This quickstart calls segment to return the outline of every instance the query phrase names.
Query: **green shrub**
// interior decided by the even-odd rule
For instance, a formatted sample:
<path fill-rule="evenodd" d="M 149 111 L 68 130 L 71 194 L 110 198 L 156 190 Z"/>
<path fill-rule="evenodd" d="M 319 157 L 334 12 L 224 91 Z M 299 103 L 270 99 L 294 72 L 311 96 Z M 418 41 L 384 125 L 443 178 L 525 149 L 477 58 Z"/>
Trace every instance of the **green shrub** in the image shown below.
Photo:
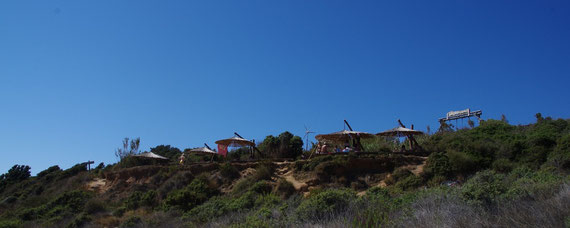
<path fill-rule="evenodd" d="M 390 197 L 389 192 L 387 189 L 380 187 L 376 186 L 367 190 L 366 195 L 367 198 L 388 198 Z"/>
<path fill-rule="evenodd" d="M 17 197 L 13 196 L 9 196 L 7 197 L 0 202 L 0 204 L 5 205 L 11 204 L 17 201 L 18 199 Z"/>
<path fill-rule="evenodd" d="M 14 228 L 21 227 L 21 221 L 16 219 L 6 219 L 2 218 L 4 219 L 0 220 L 0 228 Z"/>
<path fill-rule="evenodd" d="M 282 202 L 280 197 L 274 194 L 268 193 L 270 194 L 264 194 L 258 197 L 255 202 L 254 205 L 257 207 L 272 208 L 278 205 Z"/>
<path fill-rule="evenodd" d="M 566 134 L 559 139 L 555 148 L 548 156 L 547 161 L 547 165 L 549 165 L 557 168 L 561 170 L 569 171 L 570 169 L 570 134 Z"/>
<path fill-rule="evenodd" d="M 302 161 L 297 161 L 295 164 L 296 169 L 302 171 L 312 171 L 320 164 L 324 162 L 333 160 L 335 157 L 331 155 L 323 155 L 325 156 L 321 156 L 315 157 L 306 162 Z"/>
<path fill-rule="evenodd" d="M 14 165 L 7 173 L 0 175 L 0 192 L 4 190 L 8 185 L 20 182 L 29 178 L 30 176 L 30 167 L 26 165 Z"/>
<path fill-rule="evenodd" d="M 80 173 L 81 172 L 87 171 L 86 165 L 82 164 L 76 164 L 70 168 L 63 171 L 61 173 L 59 176 L 60 179 L 62 179 L 74 176 Z"/>
<path fill-rule="evenodd" d="M 443 182 L 447 180 L 447 178 L 442 176 L 433 176 L 427 183 L 427 185 L 430 187 L 436 187 L 440 186 Z"/>
<path fill-rule="evenodd" d="M 27 221 L 45 218 L 50 218 L 65 217 L 77 214 L 81 212 L 84 208 L 86 201 L 90 199 L 91 195 L 87 193 L 82 191 L 77 190 L 75 191 L 66 192 L 49 202 L 43 205 L 33 208 L 28 208 L 23 210 L 19 213 L 19 217 L 23 220 Z"/>
<path fill-rule="evenodd" d="M 286 198 L 290 196 L 296 192 L 296 190 L 293 185 L 293 184 L 282 178 L 280 178 L 277 182 L 277 184 L 275 188 L 275 192 L 281 196 L 281 197 Z"/>
<path fill-rule="evenodd" d="M 208 199 L 207 195 L 203 193 L 195 192 L 188 189 L 184 189 L 182 190 L 178 190 L 173 192 L 168 195 L 164 202 L 166 208 L 171 208 L 178 209 L 183 211 L 187 211 L 204 202 Z"/>
<path fill-rule="evenodd" d="M 395 187 L 403 190 L 404 191 L 412 190 L 417 188 L 421 186 L 423 184 L 423 180 L 419 177 L 412 174 L 398 181 L 395 185 Z"/>
<path fill-rule="evenodd" d="M 313 196 L 311 196 L 300 204 L 296 210 L 296 214 L 302 219 L 306 220 L 311 219 L 320 219 L 337 214 L 348 207 L 350 202 L 356 198 L 355 194 L 352 190 L 340 189 L 327 189 Z"/>
<path fill-rule="evenodd" d="M 139 191 L 136 191 L 131 194 L 127 198 L 124 202 L 124 205 L 127 210 L 134 210 L 138 208 L 140 203 L 141 198 L 143 193 Z"/>
<path fill-rule="evenodd" d="M 103 201 L 95 199 L 92 199 L 86 202 L 84 209 L 84 212 L 88 214 L 93 214 L 99 212 L 105 211 L 105 205 Z"/>
<path fill-rule="evenodd" d="M 235 185 L 232 190 L 232 195 L 239 195 L 245 192 L 255 183 L 256 183 L 254 179 L 250 176 L 251 177 L 244 178 L 238 181 Z"/>
<path fill-rule="evenodd" d="M 273 173 L 274 169 L 272 164 L 269 163 L 265 163 L 260 165 L 256 168 L 256 171 L 253 176 L 253 178 L 255 181 L 264 180 L 271 180 L 271 178 L 273 175 Z"/>
<path fill-rule="evenodd" d="M 45 176 L 49 174 L 61 171 L 60 167 L 56 165 L 54 166 L 52 166 L 38 173 L 37 176 L 38 177 L 40 178 Z"/>
<path fill-rule="evenodd" d="M 133 217 L 130 217 L 122 223 L 121 224 L 119 227 L 124 228 L 137 227 L 142 223 L 142 219 L 140 217 L 136 216 L 131 216 Z"/>
<path fill-rule="evenodd" d="M 86 215 L 85 213 L 81 213 L 75 217 L 66 227 L 70 228 L 83 227 L 88 222 L 92 220 L 90 216 Z"/>
<path fill-rule="evenodd" d="M 255 192 L 259 194 L 266 194 L 272 191 L 273 187 L 266 181 L 260 181 L 256 183 L 251 187 L 251 191 Z"/>
<path fill-rule="evenodd" d="M 198 205 L 202 204 L 212 196 L 217 194 L 217 190 L 210 187 L 204 177 L 200 177 L 194 179 L 186 188 L 169 193 L 167 197 L 164 202 L 166 208 L 168 209 L 172 208 L 177 209 L 184 211 L 188 211 Z"/>
<path fill-rule="evenodd" d="M 461 191 L 462 196 L 466 201 L 474 203 L 481 204 L 486 206 L 490 206 L 497 202 L 499 196 L 503 195 L 507 190 L 507 186 L 503 183 L 504 175 L 500 174 L 496 174 L 495 172 L 488 170 L 478 172 L 475 176 L 470 179 L 462 186 Z"/>
<path fill-rule="evenodd" d="M 222 177 L 232 180 L 240 177 L 240 174 L 237 168 L 236 168 L 229 163 L 225 163 L 220 166 L 220 173 L 222 176 Z"/>
<path fill-rule="evenodd" d="M 431 176 L 443 176 L 448 177 L 451 173 L 451 167 L 450 162 L 448 157 L 445 153 L 441 152 L 437 152 L 429 155 L 425 165 L 424 172 Z"/>
<path fill-rule="evenodd" d="M 174 190 L 181 189 L 185 187 L 195 179 L 191 172 L 179 172 L 173 175 L 172 172 L 165 169 L 160 170 L 155 176 L 154 174 L 152 181 L 160 185 L 158 191 L 160 198 L 166 198 L 168 194 Z M 160 182 L 167 178 L 168 178 L 165 182 L 161 184 Z M 173 176 L 169 178 L 169 176 Z"/>
<path fill-rule="evenodd" d="M 348 167 L 348 163 L 346 159 L 338 158 L 340 159 L 336 159 L 328 161 L 323 162 L 315 167 L 314 170 L 317 175 L 321 178 L 327 179 L 328 177 L 333 176 L 343 176 L 347 174 Z"/>
<path fill-rule="evenodd" d="M 227 197 L 215 196 L 203 204 L 196 207 L 191 210 L 184 215 L 191 220 L 197 222 L 205 222 L 217 217 L 221 216 L 229 211 L 229 205 L 232 200 Z"/>
<path fill-rule="evenodd" d="M 531 171 L 529 173 L 528 168 L 526 174 L 524 169 L 519 169 L 517 173 L 513 173 L 506 178 L 509 180 L 508 184 L 509 188 L 504 197 L 516 199 L 523 197 L 526 198 L 532 198 L 537 200 L 541 200 L 545 198 L 549 197 L 553 194 L 558 191 L 558 187 L 565 181 L 563 176 L 558 175 L 552 172 L 545 170 L 535 172 Z"/>
<path fill-rule="evenodd" d="M 200 175 L 195 178 L 186 188 L 192 191 L 199 193 L 204 194 L 209 197 L 210 197 L 214 195 L 219 194 L 219 192 L 215 186 L 211 186 L 211 184 L 208 178 L 208 176 L 204 174 L 205 175 Z"/>
<path fill-rule="evenodd" d="M 151 190 L 144 193 L 137 191 L 133 192 L 125 201 L 124 203 L 124 207 L 128 210 L 134 210 L 140 207 L 145 207 L 154 208 L 158 203 L 158 195 L 156 191 L 155 190 Z"/>
<path fill-rule="evenodd" d="M 229 203 L 228 208 L 229 211 L 244 211 L 253 207 L 258 196 L 258 194 L 252 191 L 249 191 L 239 197 L 234 199 Z"/>
<path fill-rule="evenodd" d="M 153 208 L 158 205 L 158 193 L 154 190 L 149 190 L 151 191 L 147 191 L 142 197 L 140 201 L 140 205 L 148 207 Z"/>
<path fill-rule="evenodd" d="M 355 215 L 348 218 L 348 221 L 352 227 L 391 227 L 397 224 L 395 218 L 389 216 L 392 214 L 397 213 L 403 214 L 405 218 L 409 211 L 409 206 L 415 199 L 417 194 L 413 193 L 405 193 L 396 197 L 392 197 L 389 193 L 388 189 L 379 187 L 374 187 L 369 189 L 365 196 L 357 199 L 354 211 Z"/>
<path fill-rule="evenodd" d="M 504 158 L 502 158 L 494 161 L 492 165 L 493 170 L 498 171 L 496 172 L 506 173 L 510 172 L 513 168 L 514 167 L 513 163 L 509 160 Z"/>
<path fill-rule="evenodd" d="M 447 152 L 447 154 L 451 170 L 452 173 L 457 174 L 469 174 L 477 170 L 478 169 L 477 162 L 473 156 L 469 154 L 451 150 Z M 443 173 L 438 173 L 441 174 Z"/>
<path fill-rule="evenodd" d="M 405 168 L 397 168 L 390 176 L 385 179 L 385 183 L 388 185 L 392 185 L 410 176 L 414 175 L 412 172 Z"/>
<path fill-rule="evenodd" d="M 124 206 L 122 206 L 117 208 L 113 211 L 112 215 L 116 217 L 122 217 L 123 215 L 127 210 L 128 209 Z"/>

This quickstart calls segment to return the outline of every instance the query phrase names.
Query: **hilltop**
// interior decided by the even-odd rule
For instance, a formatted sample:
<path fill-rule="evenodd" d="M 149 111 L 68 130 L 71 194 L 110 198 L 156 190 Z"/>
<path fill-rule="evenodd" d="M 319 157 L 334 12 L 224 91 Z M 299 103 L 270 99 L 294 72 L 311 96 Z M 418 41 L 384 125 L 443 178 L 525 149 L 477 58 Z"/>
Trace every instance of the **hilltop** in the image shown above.
<path fill-rule="evenodd" d="M 457 130 L 442 128 L 438 133 L 416 137 L 426 154 L 406 154 L 391 152 L 399 145 L 390 139 L 374 138 L 361 142 L 368 153 L 311 156 L 310 152 L 299 150 L 299 138 L 285 133 L 277 137 L 269 137 L 258 147 L 269 156 L 256 160 L 239 159 L 246 152 L 237 150 L 229 159 L 218 157 L 213 159 L 191 156 L 181 165 L 173 159 L 170 163 L 143 162 L 126 158 L 116 164 L 107 165 L 101 164 L 89 172 L 82 163 L 64 171 L 55 165 L 31 177 L 28 166 L 17 165 L 0 178 L 0 227 L 203 227 L 270 227 L 311 226 L 344 227 L 348 226 L 367 227 L 387 226 L 396 227 L 463 227 L 500 226 L 561 227 L 570 225 L 570 120 L 545 118 L 537 114 L 537 123 L 517 127 L 500 120 L 486 120 L 476 127 Z M 175 158 L 180 155 L 180 150 L 166 146 L 152 148 L 164 157 Z"/>

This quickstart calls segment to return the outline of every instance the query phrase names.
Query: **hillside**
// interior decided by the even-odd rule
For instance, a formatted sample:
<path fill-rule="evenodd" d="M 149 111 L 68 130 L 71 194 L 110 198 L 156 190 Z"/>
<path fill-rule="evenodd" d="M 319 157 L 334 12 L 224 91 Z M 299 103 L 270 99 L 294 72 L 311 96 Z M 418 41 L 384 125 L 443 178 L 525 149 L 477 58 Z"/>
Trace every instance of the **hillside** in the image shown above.
<path fill-rule="evenodd" d="M 217 158 L 212 162 L 198 161 L 202 158 L 191 158 L 183 165 L 173 162 L 165 164 L 141 163 L 125 160 L 113 165 L 100 165 L 89 172 L 81 163 L 65 171 L 56 166 L 29 177 L 29 167 L 15 166 L 0 178 L 0 227 L 284 227 L 299 226 L 344 227 L 348 226 L 365 227 L 389 226 L 394 227 L 570 227 L 570 120 L 543 118 L 537 114 L 537 123 L 523 126 L 512 126 L 505 121 L 487 120 L 472 129 L 453 130 L 445 128 L 432 135 L 419 136 L 417 140 L 427 153 L 423 155 L 387 152 L 399 146 L 389 139 L 378 138 L 363 141 L 364 149 L 372 152 L 314 156 L 310 159 L 267 158 L 250 161 L 231 161 Z M 270 147 L 259 146 L 262 151 L 269 151 Z M 174 151 L 169 147 L 160 147 L 166 151 Z M 167 157 L 177 157 L 179 151 L 172 154 Z"/>

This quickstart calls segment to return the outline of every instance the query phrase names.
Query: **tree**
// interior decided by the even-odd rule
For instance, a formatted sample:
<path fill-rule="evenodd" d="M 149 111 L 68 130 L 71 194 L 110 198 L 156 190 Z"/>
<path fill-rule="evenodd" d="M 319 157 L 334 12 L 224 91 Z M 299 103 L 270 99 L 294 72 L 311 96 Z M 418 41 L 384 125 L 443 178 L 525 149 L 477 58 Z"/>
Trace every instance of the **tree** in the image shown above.
<path fill-rule="evenodd" d="M 182 152 L 181 150 L 175 147 L 171 147 L 170 145 L 159 145 L 149 150 L 152 152 L 159 155 L 172 159 L 176 160 L 180 155 Z"/>
<path fill-rule="evenodd" d="M 302 152 L 303 141 L 299 136 L 295 136 L 286 130 L 277 137 L 270 135 L 266 137 L 259 147 L 261 151 L 263 151 L 271 157 L 284 158 L 293 158 L 301 154 Z"/>
<path fill-rule="evenodd" d="M 118 148 L 115 152 L 116 157 L 120 160 L 124 158 L 132 155 L 139 154 L 139 152 L 140 138 L 137 138 L 130 141 L 130 149 L 129 146 L 129 138 L 127 137 L 123 139 L 123 148 Z"/>
<path fill-rule="evenodd" d="M 26 165 L 14 165 L 7 173 L 0 175 L 0 191 L 4 189 L 7 186 L 14 183 L 17 183 L 24 180 L 28 179 L 30 176 L 30 167 Z"/>

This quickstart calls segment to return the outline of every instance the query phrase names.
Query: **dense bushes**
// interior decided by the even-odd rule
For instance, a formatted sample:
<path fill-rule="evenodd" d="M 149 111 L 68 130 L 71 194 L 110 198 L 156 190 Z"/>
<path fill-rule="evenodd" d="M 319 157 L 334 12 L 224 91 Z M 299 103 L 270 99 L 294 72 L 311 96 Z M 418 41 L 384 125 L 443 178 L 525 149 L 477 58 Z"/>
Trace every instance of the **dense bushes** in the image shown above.
<path fill-rule="evenodd" d="M 266 210 L 272 208 L 281 203 L 280 197 L 271 193 L 273 186 L 264 180 L 261 180 L 252 184 L 244 191 L 236 191 L 232 193 L 232 196 L 214 196 L 204 203 L 194 208 L 185 214 L 185 217 L 189 218 L 192 222 L 200 223 L 208 221 L 215 217 L 219 217 L 231 213 L 240 213 L 249 211 L 253 209 Z"/>
<path fill-rule="evenodd" d="M 41 219 L 57 220 L 61 220 L 66 217 L 70 217 L 74 215 L 78 214 L 82 211 L 87 200 L 91 197 L 88 193 L 81 191 L 73 191 L 69 192 L 66 192 L 61 195 L 53 200 L 45 204 L 38 207 L 25 209 L 19 213 L 19 218 L 25 221 Z"/>
<path fill-rule="evenodd" d="M 561 170 L 563 170 L 567 172 L 570 171 L 570 134 L 566 134 L 559 139 L 555 148 L 553 152 L 552 152 L 548 155 L 547 164 L 548 165 L 555 167 Z"/>
<path fill-rule="evenodd" d="M 430 177 L 433 176 L 439 176 L 446 177 L 450 175 L 451 173 L 451 167 L 450 163 L 449 158 L 444 152 L 435 152 L 431 154 L 430 154 L 426 162 L 426 164 L 424 170 L 424 174 Z"/>
<path fill-rule="evenodd" d="M 85 164 L 76 164 L 70 168 L 62 171 L 59 175 L 58 177 L 61 179 L 71 177 L 76 175 L 81 172 L 87 171 L 87 168 Z"/>
<path fill-rule="evenodd" d="M 30 177 L 30 167 L 26 165 L 14 165 L 7 173 L 0 175 L 0 191 L 1 191 L 7 186 L 10 184 L 17 183 L 21 181 L 25 180 Z"/>
<path fill-rule="evenodd" d="M 462 186 L 462 196 L 466 201 L 480 203 L 487 205 L 492 205 L 490 204 L 495 203 L 498 197 L 506 192 L 507 188 L 503 182 L 504 176 L 501 174 L 497 174 L 492 171 L 481 171 Z"/>
<path fill-rule="evenodd" d="M 279 169 L 276 175 L 276 162 L 259 162 L 254 173 L 250 172 L 251 163 L 235 164 L 210 164 L 190 167 L 177 165 L 149 168 L 158 172 L 145 179 L 145 168 L 122 170 L 120 165 L 98 172 L 85 173 L 85 166 L 80 164 L 63 171 L 56 166 L 50 167 L 32 178 L 23 166 L 10 171 L 24 175 L 3 175 L 2 180 L 9 180 L 14 185 L 0 193 L 0 227 L 25 226 L 73 227 L 88 226 L 127 227 L 131 226 L 154 227 L 160 226 L 233 227 L 304 227 L 308 226 L 331 227 L 380 227 L 499 226 L 504 227 L 529 226 L 562 227 L 570 217 L 570 187 L 569 182 L 570 128 L 567 120 L 555 120 L 541 117 L 537 124 L 522 126 L 513 126 L 501 121 L 490 120 L 473 129 L 446 132 L 421 137 L 421 145 L 430 153 L 422 174 L 416 175 L 424 158 L 400 155 L 319 156 L 309 160 L 299 160 L 292 164 L 295 170 Z M 110 188 L 100 195 L 69 189 L 82 189 L 95 178 L 109 177 Z M 307 199 L 300 195 L 282 173 L 293 171 L 298 181 L 306 181 L 309 192 Z M 359 191 L 358 197 L 352 190 L 335 188 L 351 186 Z M 382 179 L 388 186 L 365 189 L 377 185 Z M 380 148 L 389 142 L 377 141 L 373 146 Z M 241 176 L 236 166 L 243 170 L 244 179 L 233 181 Z M 243 156 L 249 156 L 244 149 Z M 126 158 L 119 164 L 126 164 Z"/>
<path fill-rule="evenodd" d="M 298 216 L 302 219 L 308 220 L 311 219 L 316 220 L 328 217 L 338 213 L 348 207 L 351 201 L 353 201 L 356 197 L 355 193 L 351 190 L 341 189 L 327 189 L 312 196 L 307 199 L 300 204 L 296 211 Z"/>
<path fill-rule="evenodd" d="M 537 118 L 537 124 L 522 126 L 513 126 L 503 121 L 487 120 L 477 127 L 470 130 L 462 130 L 455 132 L 439 133 L 430 137 L 425 142 L 424 148 L 432 153 L 428 160 L 424 174 L 429 178 L 436 176 L 443 176 L 453 178 L 460 176 L 464 177 L 471 175 L 477 171 L 492 168 L 496 171 L 506 173 L 520 166 L 530 167 L 535 170 L 543 166 L 550 166 L 566 172 L 570 164 L 570 141 L 568 120 L 545 118 Z"/>
<path fill-rule="evenodd" d="M 236 168 L 229 163 L 225 163 L 220 166 L 220 173 L 222 176 L 222 177 L 232 180 L 239 177 L 240 175 L 240 174 L 237 168 Z"/>
<path fill-rule="evenodd" d="M 218 192 L 217 189 L 210 187 L 207 178 L 203 177 L 197 177 L 186 187 L 183 189 L 174 191 L 168 194 L 168 197 L 165 199 L 164 204 L 167 209 L 176 209 L 184 211 L 187 211 L 203 203 L 211 197 L 219 193 Z"/>
<path fill-rule="evenodd" d="M 294 188 L 293 184 L 282 178 L 280 178 L 277 182 L 275 189 L 276 194 L 278 194 L 283 198 L 287 198 L 296 192 L 295 188 Z"/>
<path fill-rule="evenodd" d="M 256 172 L 254 173 L 253 178 L 255 181 L 264 180 L 270 180 L 273 175 L 274 169 L 273 164 L 269 163 L 263 163 L 256 168 Z"/>
<path fill-rule="evenodd" d="M 56 165 L 54 166 L 52 166 L 47 169 L 42 171 L 37 174 L 37 177 L 41 177 L 40 178 L 48 175 L 49 174 L 61 171 L 60 167 Z"/>
<path fill-rule="evenodd" d="M 152 190 L 151 190 L 144 193 L 139 191 L 136 191 L 133 193 L 125 200 L 124 205 L 127 210 L 134 210 L 140 207 L 148 207 L 152 208 L 158 205 L 158 195 L 156 191 Z"/>

